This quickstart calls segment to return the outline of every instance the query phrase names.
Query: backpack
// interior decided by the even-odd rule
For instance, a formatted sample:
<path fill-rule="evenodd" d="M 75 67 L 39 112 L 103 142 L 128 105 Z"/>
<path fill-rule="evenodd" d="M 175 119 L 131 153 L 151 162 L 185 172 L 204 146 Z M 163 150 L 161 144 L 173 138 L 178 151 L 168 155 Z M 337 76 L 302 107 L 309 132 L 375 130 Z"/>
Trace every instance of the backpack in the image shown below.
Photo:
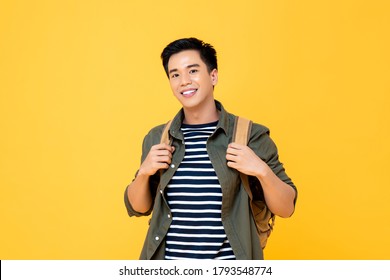
<path fill-rule="evenodd" d="M 254 200 L 252 189 L 256 192 L 256 187 L 259 188 L 258 184 L 252 184 L 252 187 L 248 176 L 242 173 L 240 173 L 241 180 L 248 195 L 250 202 L 250 206 L 252 214 L 257 230 L 258 238 L 259 238 L 262 249 L 264 249 L 267 243 L 268 238 L 273 230 L 275 220 L 275 216 L 268 208 L 264 200 L 265 199 L 258 200 Z M 232 141 L 243 145 L 247 145 L 249 140 L 252 125 L 252 121 L 238 116 L 236 116 L 233 133 L 233 137 Z M 163 130 L 160 143 L 165 143 L 169 145 L 171 144 L 168 133 L 171 123 L 171 119 L 165 126 Z"/>

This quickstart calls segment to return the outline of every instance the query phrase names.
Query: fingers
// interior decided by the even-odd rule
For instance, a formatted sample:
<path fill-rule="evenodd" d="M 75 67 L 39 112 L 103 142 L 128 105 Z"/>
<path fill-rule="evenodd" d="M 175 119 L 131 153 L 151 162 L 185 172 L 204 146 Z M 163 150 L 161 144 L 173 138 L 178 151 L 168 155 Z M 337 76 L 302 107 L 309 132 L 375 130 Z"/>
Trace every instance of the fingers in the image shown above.
<path fill-rule="evenodd" d="M 150 155 L 153 162 L 164 163 L 170 164 L 172 159 L 172 154 L 174 151 L 174 147 L 166 144 L 160 144 L 153 146 L 150 152 Z"/>
<path fill-rule="evenodd" d="M 160 144 L 159 144 L 152 146 L 151 151 L 164 151 L 164 150 L 168 151 L 172 154 L 174 152 L 175 148 L 174 146 L 171 146 L 164 143 Z"/>
<path fill-rule="evenodd" d="M 227 161 L 227 166 L 231 168 L 237 169 L 237 164 L 235 162 L 231 161 Z"/>
<path fill-rule="evenodd" d="M 247 161 L 247 146 L 235 143 L 230 143 L 228 146 L 226 153 L 226 158 L 228 167 L 234 168 L 237 169 L 241 166 L 243 162 Z"/>
<path fill-rule="evenodd" d="M 156 173 L 159 169 L 168 169 L 170 164 L 171 164 L 172 158 L 172 153 L 174 152 L 175 148 L 172 146 L 165 144 L 159 144 L 152 146 L 152 147 L 144 162 L 141 164 L 140 171 L 148 175 L 152 175 Z"/>
<path fill-rule="evenodd" d="M 231 155 L 227 154 L 226 157 L 227 162 L 226 163 L 228 167 L 235 169 L 239 171 L 241 171 L 241 162 L 239 157 L 234 155 Z"/>
<path fill-rule="evenodd" d="M 167 150 L 163 149 L 165 150 L 159 150 L 151 151 L 151 154 L 154 156 L 163 157 L 167 157 L 172 158 L 172 152 L 171 152 L 168 150 Z"/>
<path fill-rule="evenodd" d="M 237 155 L 239 155 L 243 153 L 247 147 L 247 146 L 235 143 L 231 143 L 228 145 L 227 152 L 228 154 Z"/>
<path fill-rule="evenodd" d="M 235 163 L 236 161 L 237 163 L 237 157 L 235 156 L 230 155 L 226 155 L 226 159 L 228 163 L 231 162 Z"/>
<path fill-rule="evenodd" d="M 230 143 L 226 152 L 226 158 L 228 167 L 235 168 L 235 166 L 237 162 L 240 158 L 240 150 L 234 145 L 230 145 Z"/>
<path fill-rule="evenodd" d="M 226 152 L 227 153 L 227 157 L 229 157 L 228 161 L 229 160 L 233 160 L 238 156 L 242 156 L 244 153 L 245 146 L 238 144 L 234 143 L 230 143 Z"/>
<path fill-rule="evenodd" d="M 248 147 L 245 145 L 240 144 L 233 142 L 231 143 L 229 143 L 228 148 L 237 149 L 239 150 L 245 148 L 243 147 Z"/>

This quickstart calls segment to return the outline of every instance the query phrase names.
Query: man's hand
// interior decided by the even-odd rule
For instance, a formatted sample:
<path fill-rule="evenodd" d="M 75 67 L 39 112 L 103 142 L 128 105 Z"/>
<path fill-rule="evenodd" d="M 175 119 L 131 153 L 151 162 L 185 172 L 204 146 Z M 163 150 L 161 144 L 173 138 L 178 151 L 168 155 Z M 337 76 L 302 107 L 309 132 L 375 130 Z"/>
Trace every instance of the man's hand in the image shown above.
<path fill-rule="evenodd" d="M 228 168 L 229 167 L 236 169 L 240 172 L 249 175 L 258 177 L 264 176 L 269 169 L 266 163 L 257 156 L 252 149 L 251 150 L 248 146 L 235 143 L 229 143 L 226 156 Z"/>
<path fill-rule="evenodd" d="M 157 144 L 152 147 L 147 156 L 139 168 L 138 175 L 151 176 L 155 174 L 158 170 L 163 169 L 168 169 L 171 162 L 173 153 L 175 148 L 166 144 Z"/>
<path fill-rule="evenodd" d="M 226 157 L 228 166 L 235 169 L 244 174 L 257 177 L 261 184 L 264 194 L 265 200 L 270 210 L 275 214 L 281 217 L 290 217 L 294 211 L 294 201 L 296 194 L 292 187 L 280 180 L 273 172 L 270 167 L 253 152 L 253 150 L 246 146 L 235 143 L 231 143 L 228 147 Z"/>

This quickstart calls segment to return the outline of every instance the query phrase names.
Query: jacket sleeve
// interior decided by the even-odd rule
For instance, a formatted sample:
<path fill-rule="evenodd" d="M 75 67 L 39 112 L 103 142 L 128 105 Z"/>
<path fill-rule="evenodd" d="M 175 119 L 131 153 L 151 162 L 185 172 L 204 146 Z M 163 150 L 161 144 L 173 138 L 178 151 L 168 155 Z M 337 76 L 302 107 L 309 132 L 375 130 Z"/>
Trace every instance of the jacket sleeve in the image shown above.
<path fill-rule="evenodd" d="M 277 146 L 271 138 L 269 129 L 266 127 L 258 124 L 254 124 L 252 128 L 252 132 L 249 141 L 248 145 L 272 170 L 279 179 L 289 185 L 295 190 L 296 194 L 294 202 L 295 203 L 297 196 L 297 189 L 295 185 L 291 179 L 287 174 L 283 165 L 280 161 Z M 249 179 L 253 182 L 254 178 Z"/>
<path fill-rule="evenodd" d="M 161 134 L 160 127 L 156 127 L 158 128 L 153 129 L 145 136 L 143 141 L 142 150 L 141 163 L 144 161 L 150 150 L 152 146 L 159 143 L 159 138 Z M 138 212 L 134 210 L 128 198 L 127 192 L 129 187 L 129 185 L 125 188 L 124 198 L 124 202 L 129 216 L 149 216 L 152 211 L 154 202 L 151 207 L 147 212 L 143 213 Z M 156 194 L 156 190 L 158 185 L 160 181 L 160 174 L 158 171 L 156 174 L 150 177 L 149 182 L 149 186 L 153 200 Z M 138 171 L 137 171 L 134 177 L 133 182 L 137 175 Z"/>

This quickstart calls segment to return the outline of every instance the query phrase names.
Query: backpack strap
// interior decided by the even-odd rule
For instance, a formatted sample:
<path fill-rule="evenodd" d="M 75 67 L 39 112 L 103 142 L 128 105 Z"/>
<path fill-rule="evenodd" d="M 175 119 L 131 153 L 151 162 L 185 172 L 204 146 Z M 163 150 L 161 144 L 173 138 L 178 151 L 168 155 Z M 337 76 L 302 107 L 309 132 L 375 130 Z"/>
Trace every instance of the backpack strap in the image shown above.
<path fill-rule="evenodd" d="M 249 140 L 251 127 L 252 127 L 252 121 L 248 119 L 238 116 L 236 116 L 235 121 L 233 133 L 233 137 L 232 142 L 234 142 L 243 145 L 247 145 Z M 250 188 L 248 178 L 248 176 L 240 172 L 240 176 L 246 191 L 251 201 L 253 200 L 253 195 Z"/>
<path fill-rule="evenodd" d="M 172 121 L 173 120 L 169 120 L 165 125 L 163 129 L 160 141 L 160 144 L 166 143 L 164 144 L 171 145 L 172 143 L 172 139 L 170 139 L 169 135 L 169 131 Z M 162 176 L 164 170 L 162 169 L 160 169 L 159 172 L 160 172 L 160 176 Z M 156 193 L 156 195 L 158 191 L 157 189 Z"/>
<path fill-rule="evenodd" d="M 249 140 L 251 128 L 252 126 L 252 121 L 248 119 L 241 117 L 237 116 L 235 120 L 232 143 L 233 142 L 243 145 L 247 145 Z"/>
<path fill-rule="evenodd" d="M 169 135 L 169 131 L 172 121 L 173 120 L 169 120 L 166 124 L 164 128 L 162 133 L 160 142 L 161 144 L 164 143 L 170 145 L 171 143 L 171 141 Z"/>

